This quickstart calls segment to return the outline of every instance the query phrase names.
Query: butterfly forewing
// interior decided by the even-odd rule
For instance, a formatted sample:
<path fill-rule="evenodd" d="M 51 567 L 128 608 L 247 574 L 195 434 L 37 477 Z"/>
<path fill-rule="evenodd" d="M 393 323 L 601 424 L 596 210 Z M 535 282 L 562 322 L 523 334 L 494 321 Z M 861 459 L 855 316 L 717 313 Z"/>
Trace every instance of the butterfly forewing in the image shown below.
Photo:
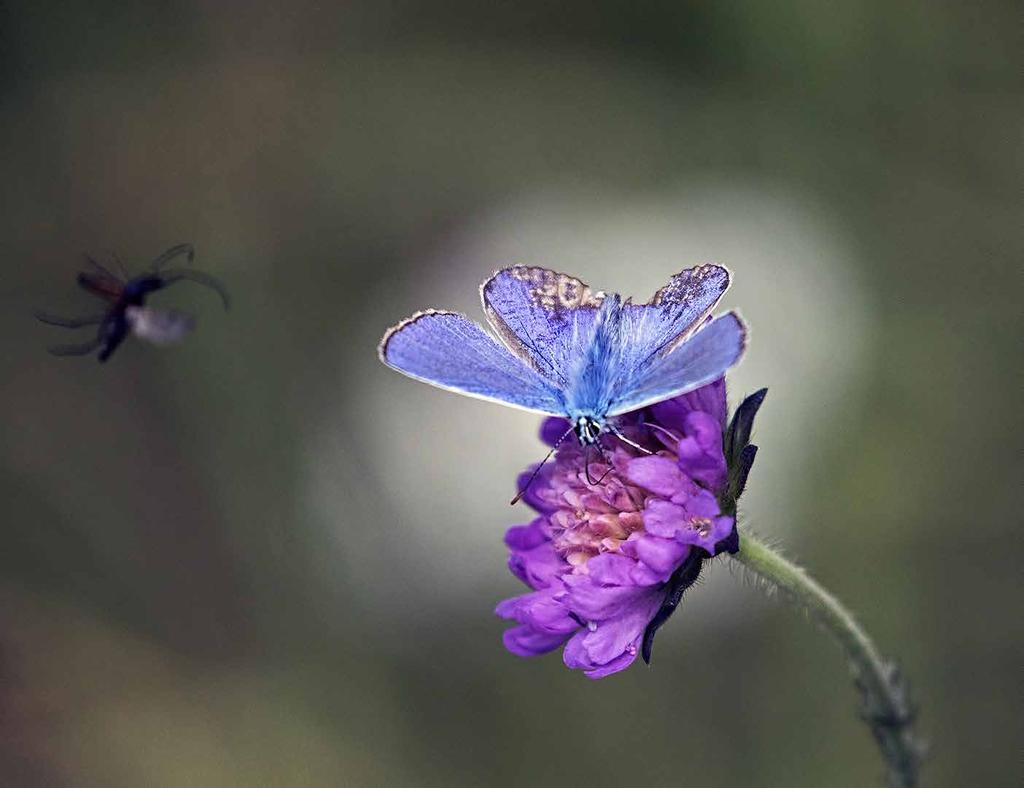
<path fill-rule="evenodd" d="M 605 297 L 604 292 L 595 292 L 579 279 L 544 268 L 518 266 L 500 270 L 481 285 L 483 308 L 494 330 L 512 352 L 559 387 L 567 387 L 570 382 L 568 377 L 576 362 L 587 350 L 593 337 L 597 312 Z"/>
<path fill-rule="evenodd" d="M 670 352 L 701 324 L 704 318 L 710 314 L 730 285 L 729 271 L 720 265 L 708 264 L 684 270 L 672 277 L 647 304 L 626 303 L 623 307 L 623 341 L 639 368 L 657 357 Z"/>
<path fill-rule="evenodd" d="M 391 329 L 380 343 L 379 354 L 385 364 L 409 376 L 445 389 L 527 410 L 561 416 L 565 408 L 561 395 L 551 382 L 513 355 L 476 324 L 464 316 L 453 312 L 427 311 L 415 315 Z"/>

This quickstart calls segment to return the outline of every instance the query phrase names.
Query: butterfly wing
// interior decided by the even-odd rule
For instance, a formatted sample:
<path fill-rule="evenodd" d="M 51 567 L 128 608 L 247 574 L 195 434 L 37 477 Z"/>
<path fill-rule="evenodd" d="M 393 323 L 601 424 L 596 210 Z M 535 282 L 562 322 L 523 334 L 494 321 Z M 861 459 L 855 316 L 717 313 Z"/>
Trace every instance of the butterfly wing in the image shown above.
<path fill-rule="evenodd" d="M 616 416 L 689 392 L 719 378 L 740 359 L 745 345 L 746 329 L 742 321 L 734 311 L 709 321 L 679 342 L 665 355 L 656 356 L 651 364 L 638 368 L 636 375 L 619 388 L 619 393 L 613 398 L 607 415 Z"/>
<path fill-rule="evenodd" d="M 594 291 L 579 279 L 543 268 L 516 266 L 499 271 L 481 285 L 481 297 L 484 310 L 492 327 L 510 351 L 560 389 L 568 388 L 567 376 L 574 366 L 573 362 L 585 353 L 593 338 L 598 310 L 605 298 L 604 293 Z"/>
<path fill-rule="evenodd" d="M 708 264 L 684 270 L 672 277 L 647 304 L 624 303 L 622 322 L 623 341 L 628 348 L 635 367 L 639 369 L 651 361 L 656 355 L 669 353 L 709 315 L 730 285 L 730 273 L 720 265 Z"/>
<path fill-rule="evenodd" d="M 379 346 L 380 359 L 387 365 L 406 375 L 444 389 L 526 410 L 556 415 L 565 413 L 562 398 L 551 382 L 499 344 L 479 326 L 464 316 L 456 313 L 430 310 L 416 314 L 389 330 Z"/>

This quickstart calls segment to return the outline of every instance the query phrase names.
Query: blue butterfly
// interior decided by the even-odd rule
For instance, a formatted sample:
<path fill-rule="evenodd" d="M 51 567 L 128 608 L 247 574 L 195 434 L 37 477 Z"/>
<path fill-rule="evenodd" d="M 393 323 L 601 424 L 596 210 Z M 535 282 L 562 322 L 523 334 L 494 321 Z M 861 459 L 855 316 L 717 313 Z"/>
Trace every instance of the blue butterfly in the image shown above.
<path fill-rule="evenodd" d="M 593 290 L 577 278 L 541 268 L 517 266 L 498 271 L 481 285 L 482 305 L 497 339 L 461 313 L 433 310 L 419 312 L 386 331 L 378 350 L 383 363 L 409 376 L 444 389 L 538 413 L 565 417 L 582 446 L 595 445 L 606 429 L 626 440 L 615 426 L 615 417 L 687 392 L 719 378 L 741 358 L 747 329 L 734 311 L 712 319 L 709 315 L 730 284 L 730 273 L 719 265 L 703 265 L 681 271 L 646 304 L 635 304 L 616 295 Z"/>

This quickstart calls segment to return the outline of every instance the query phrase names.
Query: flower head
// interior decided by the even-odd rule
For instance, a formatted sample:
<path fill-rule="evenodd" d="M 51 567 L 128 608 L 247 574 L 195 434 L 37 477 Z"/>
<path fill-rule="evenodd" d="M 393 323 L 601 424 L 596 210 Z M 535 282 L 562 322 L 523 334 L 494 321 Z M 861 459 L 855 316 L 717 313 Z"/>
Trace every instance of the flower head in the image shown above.
<path fill-rule="evenodd" d="M 564 645 L 564 663 L 595 679 L 625 669 L 642 650 L 648 660 L 652 635 L 677 605 L 682 592 L 696 579 L 702 561 L 726 549 L 737 550 L 735 522 L 728 499 L 730 484 L 724 438 L 728 437 L 724 379 L 621 419 L 616 427 L 643 451 L 613 436 L 605 437 L 600 449 L 566 441 L 558 446 L 554 461 L 542 468 L 522 497 L 538 514 L 530 523 L 508 529 L 509 569 L 533 591 L 499 603 L 496 614 L 517 624 L 504 633 L 504 645 L 515 654 L 532 657 Z M 567 429 L 565 420 L 550 418 L 542 425 L 541 438 L 553 446 Z M 527 484 L 533 469 L 520 476 L 520 488 Z"/>

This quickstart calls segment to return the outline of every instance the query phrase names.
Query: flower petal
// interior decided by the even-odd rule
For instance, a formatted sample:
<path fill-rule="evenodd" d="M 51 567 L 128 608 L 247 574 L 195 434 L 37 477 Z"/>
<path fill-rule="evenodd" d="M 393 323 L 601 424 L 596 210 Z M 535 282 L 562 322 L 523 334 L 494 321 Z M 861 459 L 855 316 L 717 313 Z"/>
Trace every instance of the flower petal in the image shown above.
<path fill-rule="evenodd" d="M 636 555 L 640 561 L 655 572 L 661 583 L 667 580 L 690 551 L 689 546 L 674 539 L 666 539 L 644 533 L 635 543 Z"/>
<path fill-rule="evenodd" d="M 727 406 L 725 381 L 724 377 L 714 382 L 688 393 L 654 405 L 650 409 L 655 419 L 658 423 L 675 432 L 683 432 L 685 427 L 685 418 L 690 412 L 700 411 L 710 415 L 724 428 L 727 416 Z"/>
<path fill-rule="evenodd" d="M 566 419 L 559 417 L 546 417 L 542 423 L 539 434 L 541 441 L 550 447 L 554 447 L 565 435 L 570 426 L 570 422 Z"/>
<path fill-rule="evenodd" d="M 499 617 L 516 621 L 528 625 L 538 631 L 551 634 L 572 632 L 580 625 L 570 614 L 569 609 L 555 596 L 563 594 L 560 588 L 556 593 L 551 588 L 504 600 L 497 606 L 495 612 Z"/>
<path fill-rule="evenodd" d="M 509 555 L 508 564 L 510 571 L 527 585 L 536 590 L 546 588 L 552 585 L 559 576 L 571 570 L 567 562 L 552 549 L 549 542 L 530 550 L 513 552 Z"/>
<path fill-rule="evenodd" d="M 542 467 L 534 478 L 533 474 L 538 469 L 535 464 L 519 475 L 516 482 L 517 493 L 522 492 L 521 500 L 535 510 L 543 514 L 550 514 L 556 510 L 558 506 L 557 496 L 550 486 L 550 476 L 553 469 L 549 466 Z"/>
<path fill-rule="evenodd" d="M 585 621 L 598 621 L 610 619 L 622 614 L 632 606 L 638 597 L 649 592 L 649 588 L 637 586 L 630 581 L 628 585 L 601 585 L 588 575 L 565 575 L 563 582 L 568 592 L 563 602 L 576 616 Z"/>
<path fill-rule="evenodd" d="M 551 651 L 557 648 L 565 642 L 569 635 L 560 633 L 546 633 L 537 631 L 525 624 L 507 629 L 503 634 L 503 644 L 508 651 L 518 656 L 537 656 Z"/>
<path fill-rule="evenodd" d="M 507 531 L 504 539 L 506 546 L 513 550 L 519 551 L 532 549 L 550 540 L 544 530 L 545 518 L 537 517 L 529 524 L 510 527 Z"/>
<path fill-rule="evenodd" d="M 659 608 L 663 594 L 658 589 L 647 589 L 642 593 L 634 596 L 631 604 L 613 619 L 598 621 L 576 633 L 566 645 L 563 660 L 568 667 L 585 670 L 590 677 L 597 678 L 627 667 L 635 658 L 646 626 Z"/>
<path fill-rule="evenodd" d="M 665 538 L 675 538 L 678 532 L 684 529 L 690 516 L 687 508 L 682 505 L 660 500 L 649 500 L 643 513 L 645 531 L 654 536 Z"/>
<path fill-rule="evenodd" d="M 688 413 L 685 419 L 685 436 L 677 445 L 679 469 L 689 477 L 717 491 L 724 487 L 727 477 L 727 471 L 722 442 L 722 427 L 711 415 L 698 411 Z"/>
<path fill-rule="evenodd" d="M 696 521 L 692 527 L 681 530 L 676 538 L 681 544 L 697 546 L 702 548 L 712 555 L 716 554 L 718 543 L 726 539 L 732 532 L 734 521 L 732 517 L 717 517 Z"/>
<path fill-rule="evenodd" d="M 690 486 L 689 480 L 685 478 L 682 471 L 676 462 L 662 455 L 638 457 L 630 462 L 627 469 L 627 477 L 630 482 L 645 488 L 658 495 L 667 498 Z"/>

